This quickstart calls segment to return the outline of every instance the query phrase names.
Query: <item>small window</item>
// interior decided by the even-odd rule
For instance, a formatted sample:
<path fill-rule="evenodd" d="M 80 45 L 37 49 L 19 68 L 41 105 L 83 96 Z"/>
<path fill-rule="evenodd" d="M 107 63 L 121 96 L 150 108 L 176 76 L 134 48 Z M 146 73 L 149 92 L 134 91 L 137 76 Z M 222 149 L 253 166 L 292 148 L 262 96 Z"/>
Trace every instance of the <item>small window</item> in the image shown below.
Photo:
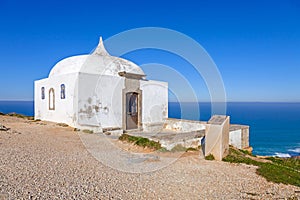
<path fill-rule="evenodd" d="M 45 99 L 45 88 L 43 86 L 41 89 L 41 99 Z"/>
<path fill-rule="evenodd" d="M 63 84 L 61 84 L 61 99 L 65 99 L 65 85 Z"/>

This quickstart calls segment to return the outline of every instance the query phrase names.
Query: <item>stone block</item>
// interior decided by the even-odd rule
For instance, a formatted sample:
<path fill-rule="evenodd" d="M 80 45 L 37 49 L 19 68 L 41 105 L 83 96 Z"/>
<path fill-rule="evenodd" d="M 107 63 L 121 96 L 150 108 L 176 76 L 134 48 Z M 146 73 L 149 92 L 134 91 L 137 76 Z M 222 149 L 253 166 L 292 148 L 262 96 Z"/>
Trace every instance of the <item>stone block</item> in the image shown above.
<path fill-rule="evenodd" d="M 229 149 L 229 127 L 230 117 L 228 116 L 215 115 L 208 121 L 207 128 L 205 138 L 205 156 L 212 154 L 216 160 L 220 160 L 227 155 L 228 155 Z"/>

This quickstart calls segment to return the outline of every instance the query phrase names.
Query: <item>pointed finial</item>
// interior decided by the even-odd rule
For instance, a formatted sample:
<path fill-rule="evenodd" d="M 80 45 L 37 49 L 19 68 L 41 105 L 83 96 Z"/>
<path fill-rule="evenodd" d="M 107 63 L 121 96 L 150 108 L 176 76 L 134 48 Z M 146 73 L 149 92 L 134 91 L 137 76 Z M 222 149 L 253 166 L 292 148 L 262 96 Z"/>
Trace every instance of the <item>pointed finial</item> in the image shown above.
<path fill-rule="evenodd" d="M 99 42 L 99 43 L 97 47 L 93 53 L 93 54 L 104 55 L 109 55 L 104 46 L 103 41 L 101 36 L 100 35 Z"/>

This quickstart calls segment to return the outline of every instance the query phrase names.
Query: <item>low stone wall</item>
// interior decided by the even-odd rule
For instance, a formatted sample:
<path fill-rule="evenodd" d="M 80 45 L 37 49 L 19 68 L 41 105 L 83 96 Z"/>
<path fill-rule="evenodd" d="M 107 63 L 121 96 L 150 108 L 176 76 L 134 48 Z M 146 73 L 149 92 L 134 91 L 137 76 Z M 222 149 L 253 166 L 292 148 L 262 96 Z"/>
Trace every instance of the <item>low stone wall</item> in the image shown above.
<path fill-rule="evenodd" d="M 143 123 L 142 126 L 143 127 L 143 131 L 150 132 L 160 132 L 162 131 L 164 127 L 164 123 L 163 122 L 159 123 L 161 122 L 157 123 Z"/>
<path fill-rule="evenodd" d="M 189 132 L 194 131 L 205 130 L 206 128 L 206 122 L 189 120 L 177 119 L 171 118 L 167 118 L 164 125 L 164 129 L 169 130 L 183 132 Z"/>
<path fill-rule="evenodd" d="M 180 145 L 187 148 L 191 147 L 195 148 L 202 144 L 200 142 L 206 141 L 204 146 L 206 149 L 206 155 L 213 153 L 216 159 L 221 160 L 228 152 L 229 144 L 237 148 L 241 149 L 249 147 L 249 126 L 239 125 L 230 125 L 230 120 L 229 116 L 213 116 L 208 122 L 189 120 L 169 118 L 164 121 L 164 123 L 142 123 L 144 133 L 140 133 L 142 137 L 148 138 L 152 140 L 160 142 L 162 146 L 169 150 L 170 150 L 177 145 Z M 148 137 L 146 133 L 151 133 Z M 140 131 L 133 130 L 133 132 L 138 132 Z M 119 130 L 118 134 L 122 133 Z"/>
<path fill-rule="evenodd" d="M 162 147 L 166 148 L 168 150 L 172 150 L 175 146 L 179 145 L 185 148 L 198 148 L 201 144 L 201 140 L 202 142 L 203 137 L 199 137 L 201 138 L 195 138 L 184 140 L 172 142 L 165 140 L 159 140 L 159 143 L 160 141 Z"/>
<path fill-rule="evenodd" d="M 181 119 L 180 119 L 169 118 L 165 120 L 164 127 L 162 127 L 166 130 L 168 130 L 180 132 L 189 132 L 203 130 L 207 131 L 211 125 L 206 122 L 202 121 L 187 120 Z M 229 145 L 231 145 L 237 148 L 241 149 L 248 148 L 249 146 L 249 126 L 244 125 L 230 124 L 229 133 Z"/>

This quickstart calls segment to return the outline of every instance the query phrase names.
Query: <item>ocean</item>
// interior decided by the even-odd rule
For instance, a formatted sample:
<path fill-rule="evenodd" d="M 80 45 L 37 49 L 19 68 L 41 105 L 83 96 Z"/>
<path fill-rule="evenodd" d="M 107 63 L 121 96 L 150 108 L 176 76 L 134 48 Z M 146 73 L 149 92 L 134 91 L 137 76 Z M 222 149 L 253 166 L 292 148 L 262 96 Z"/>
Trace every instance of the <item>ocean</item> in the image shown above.
<path fill-rule="evenodd" d="M 300 103 L 259 103 L 253 102 L 249 103 L 239 102 L 231 102 L 227 104 L 227 115 L 230 115 L 230 120 L 232 124 L 242 124 L 250 126 L 250 144 L 253 148 L 253 153 L 257 155 L 263 155 L 285 157 L 295 156 L 300 155 Z M 182 118 L 186 119 L 208 121 L 211 115 L 211 103 L 185 103 L 169 102 L 169 118 Z M 5 113 L 9 113 L 13 112 L 31 116 L 34 114 L 34 101 L 0 101 L 0 112 Z M 196 111 L 199 106 L 199 112 Z"/>
<path fill-rule="evenodd" d="M 230 124 L 241 124 L 250 126 L 250 144 L 253 148 L 253 153 L 257 155 L 263 155 L 283 157 L 300 156 L 300 103 L 259 103 L 253 102 L 249 103 L 241 102 L 231 102 L 227 104 L 227 115 L 230 115 Z M 181 118 L 180 109 L 182 107 L 184 113 L 190 113 L 185 115 L 185 118 L 193 120 L 199 120 L 208 121 L 211 115 L 211 104 L 209 103 L 183 103 L 179 104 L 172 101 L 169 105 L 169 117 L 176 118 Z M 198 107 L 200 108 L 200 116 L 196 116 L 194 109 Z"/>

